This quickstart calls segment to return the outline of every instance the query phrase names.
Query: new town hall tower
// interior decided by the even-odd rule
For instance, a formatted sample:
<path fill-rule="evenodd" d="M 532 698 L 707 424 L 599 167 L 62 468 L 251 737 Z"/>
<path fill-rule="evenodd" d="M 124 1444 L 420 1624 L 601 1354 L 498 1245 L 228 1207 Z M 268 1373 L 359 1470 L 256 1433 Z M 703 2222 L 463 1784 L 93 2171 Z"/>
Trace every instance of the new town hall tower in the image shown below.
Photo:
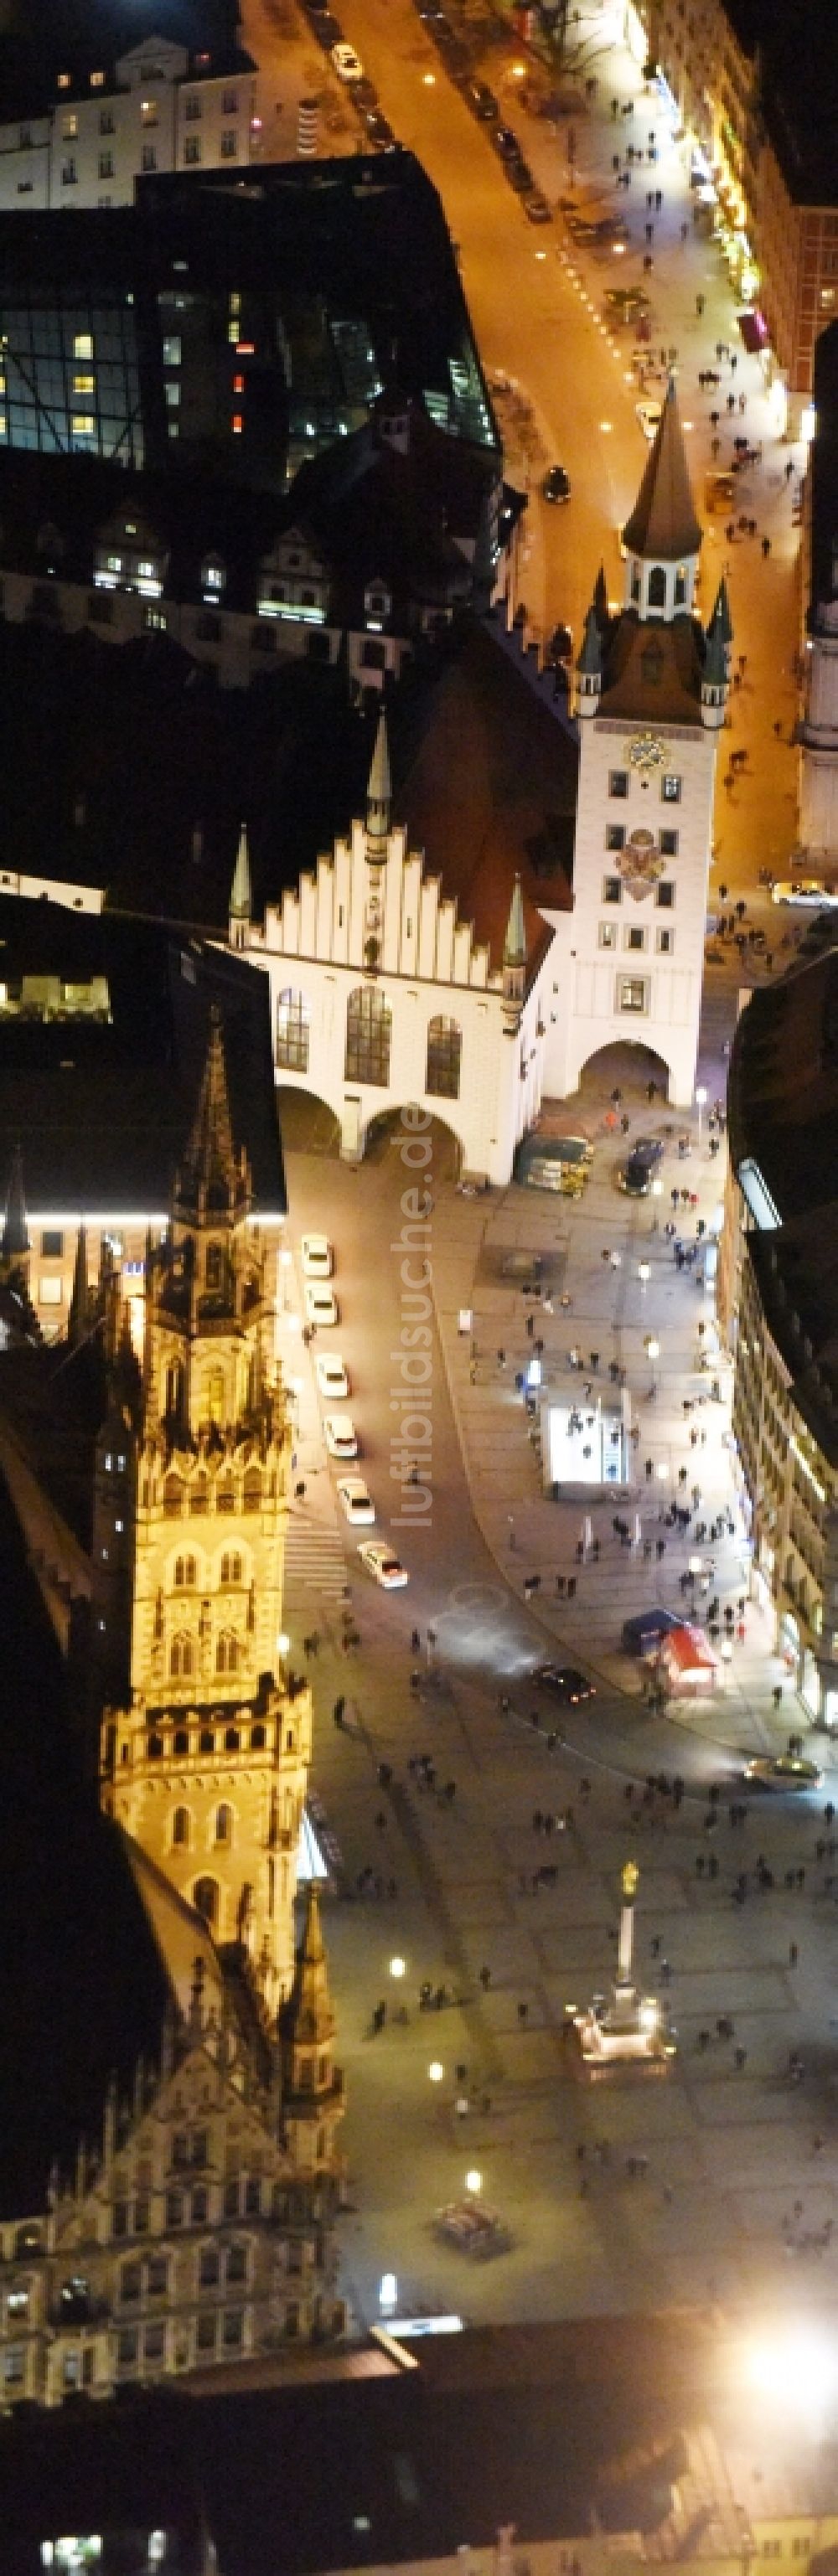
<path fill-rule="evenodd" d="M 161 1244 L 148 1247 L 140 1415 L 132 1458 L 121 1453 L 111 1417 L 103 1431 L 97 1492 L 97 1553 L 117 1553 L 128 1510 L 118 1471 L 122 1463 L 133 1497 L 130 1708 L 106 1711 L 103 1728 L 103 1804 L 204 1918 L 218 1943 L 241 1943 L 269 2011 L 289 1993 L 294 1967 L 293 1922 L 297 1847 L 312 1744 L 309 1689 L 280 1684 L 278 1660 L 290 1429 L 273 1359 L 273 1313 L 264 1252 L 252 1223 L 250 1178 L 245 1156 L 233 1148 L 220 1023 L 214 1020 L 193 1129 L 174 1185 L 171 1223 Z"/>

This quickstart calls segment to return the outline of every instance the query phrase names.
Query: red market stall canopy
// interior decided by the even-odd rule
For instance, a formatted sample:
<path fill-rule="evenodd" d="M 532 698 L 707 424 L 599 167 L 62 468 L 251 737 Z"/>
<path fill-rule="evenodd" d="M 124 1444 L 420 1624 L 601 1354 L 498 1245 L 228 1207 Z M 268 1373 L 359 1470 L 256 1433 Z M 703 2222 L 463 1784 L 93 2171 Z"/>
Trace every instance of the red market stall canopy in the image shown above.
<path fill-rule="evenodd" d="M 659 1661 L 666 1670 L 673 1688 L 695 1686 L 710 1687 L 718 1670 L 718 1661 L 702 1630 L 690 1623 L 684 1623 L 670 1631 L 660 1640 Z"/>
<path fill-rule="evenodd" d="M 749 354 L 759 355 L 768 344 L 769 334 L 767 323 L 759 308 L 740 313 L 737 317 L 738 328 L 745 348 Z"/>

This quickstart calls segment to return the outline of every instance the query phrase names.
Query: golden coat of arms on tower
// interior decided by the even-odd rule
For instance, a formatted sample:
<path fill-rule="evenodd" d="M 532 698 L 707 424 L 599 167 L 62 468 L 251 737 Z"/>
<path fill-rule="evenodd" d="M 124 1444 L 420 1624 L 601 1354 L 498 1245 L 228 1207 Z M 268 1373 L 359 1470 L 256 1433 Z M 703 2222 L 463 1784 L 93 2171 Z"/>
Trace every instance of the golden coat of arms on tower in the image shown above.
<path fill-rule="evenodd" d="M 628 893 L 636 900 L 642 900 L 651 893 L 664 872 L 665 862 L 659 851 L 654 834 L 644 827 L 636 827 L 616 859 L 616 869 Z"/>

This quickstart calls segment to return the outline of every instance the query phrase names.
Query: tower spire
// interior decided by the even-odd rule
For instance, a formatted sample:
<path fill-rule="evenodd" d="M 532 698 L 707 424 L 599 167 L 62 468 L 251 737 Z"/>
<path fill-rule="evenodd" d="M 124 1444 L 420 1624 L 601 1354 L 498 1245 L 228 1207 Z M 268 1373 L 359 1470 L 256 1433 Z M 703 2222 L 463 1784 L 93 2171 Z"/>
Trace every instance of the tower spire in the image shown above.
<path fill-rule="evenodd" d="M 241 825 L 230 897 L 230 928 L 231 944 L 240 946 L 244 944 L 243 937 L 244 925 L 250 922 L 252 915 L 252 885 L 247 828 L 244 818 Z"/>
<path fill-rule="evenodd" d="M 69 1345 L 76 1349 L 86 1335 L 90 1321 L 90 1302 L 87 1259 L 87 1240 L 85 1220 L 81 1214 L 79 1222 L 67 1335 Z"/>
<path fill-rule="evenodd" d="M 233 1215 L 249 1196 L 249 1177 L 234 1153 L 221 1009 L 215 1004 L 211 1005 L 208 1044 L 196 1110 L 183 1162 L 178 1172 L 175 1189 L 175 1213 L 179 1216 Z"/>
<path fill-rule="evenodd" d="M 387 839 L 389 833 L 392 790 L 386 717 L 383 704 L 379 716 L 367 791 L 366 829 L 368 857 L 381 861 L 385 860 Z"/>
<path fill-rule="evenodd" d="M 505 937 L 503 962 L 505 968 L 518 968 L 526 965 L 527 947 L 520 873 L 516 872 Z"/>
<path fill-rule="evenodd" d="M 697 555 L 701 544 L 701 530 L 695 510 L 674 379 L 670 378 L 655 438 L 645 468 L 635 505 L 621 533 L 627 554 L 659 563 L 677 563 Z"/>
<path fill-rule="evenodd" d="M 30 1250 L 23 1180 L 22 1154 L 20 1144 L 14 1147 L 7 1191 L 2 1236 L 0 1240 L 0 1260 L 4 1264 L 11 1264 L 24 1258 Z"/>

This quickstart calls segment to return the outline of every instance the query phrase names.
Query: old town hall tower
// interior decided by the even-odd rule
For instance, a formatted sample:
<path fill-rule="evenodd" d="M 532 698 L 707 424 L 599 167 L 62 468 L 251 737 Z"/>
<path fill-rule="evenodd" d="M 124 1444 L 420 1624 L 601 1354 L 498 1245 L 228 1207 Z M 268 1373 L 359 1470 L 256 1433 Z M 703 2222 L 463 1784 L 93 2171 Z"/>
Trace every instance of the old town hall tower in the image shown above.
<path fill-rule="evenodd" d="M 275 1367 L 265 1253 L 251 1218 L 251 1182 L 246 1158 L 233 1144 L 221 1024 L 213 1017 L 197 1112 L 173 1191 L 171 1221 L 162 1241 L 147 1248 L 140 1416 L 132 1440 L 127 1423 L 121 1450 L 110 1417 L 104 1466 L 123 1466 L 131 1494 L 130 1707 L 106 1709 L 102 1731 L 102 1803 L 206 1920 L 217 1942 L 242 1944 L 269 2012 L 290 1993 L 294 1974 L 293 1908 L 298 1840 L 311 1746 L 311 1706 L 308 1688 L 282 1679 L 279 1652 L 290 1430 Z M 126 1519 L 127 1507 L 101 1472 L 97 1484 L 97 1554 Z"/>

